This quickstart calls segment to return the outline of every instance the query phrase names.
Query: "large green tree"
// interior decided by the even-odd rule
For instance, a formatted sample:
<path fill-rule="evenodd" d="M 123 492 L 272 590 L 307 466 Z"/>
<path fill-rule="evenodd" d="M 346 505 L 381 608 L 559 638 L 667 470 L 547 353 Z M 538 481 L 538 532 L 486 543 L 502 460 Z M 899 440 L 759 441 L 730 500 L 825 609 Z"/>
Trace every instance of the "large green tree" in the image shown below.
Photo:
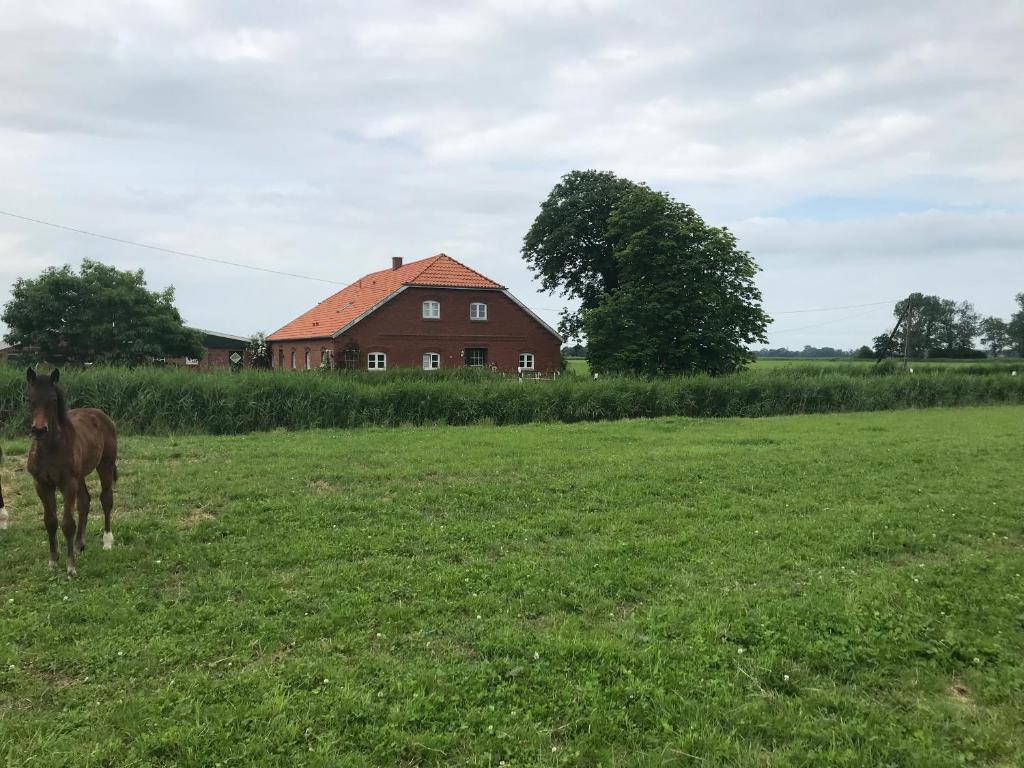
<path fill-rule="evenodd" d="M 549 196 L 524 241 L 523 256 L 548 289 L 580 300 L 578 312 L 563 314 L 561 330 L 568 335 L 586 337 L 592 370 L 649 374 L 702 372 L 719 373 L 737 370 L 753 358 L 746 345 L 764 341 L 768 318 L 760 307 L 761 295 L 754 283 L 757 266 L 728 230 L 707 225 L 693 209 L 645 186 L 599 171 L 578 171 L 566 175 Z"/>
<path fill-rule="evenodd" d="M 890 350 L 894 354 L 901 354 L 907 349 L 911 358 L 945 357 L 969 354 L 973 349 L 973 341 L 980 333 L 980 317 L 970 302 L 958 302 L 933 295 L 914 293 L 895 304 L 893 315 L 904 319 L 894 337 Z"/>
<path fill-rule="evenodd" d="M 9 329 L 4 338 L 8 343 L 37 350 L 41 358 L 55 362 L 113 362 L 133 364 L 164 357 L 202 357 L 202 334 L 185 327 L 175 306 L 173 287 L 157 292 L 147 290 L 143 271 L 124 271 L 90 260 L 83 260 L 78 274 L 69 266 L 48 269 L 36 278 L 19 278 L 13 286 L 11 298 L 0 317 Z"/>
<path fill-rule="evenodd" d="M 559 329 L 568 338 L 580 338 L 582 334 L 582 317 L 587 310 L 595 308 L 603 296 L 619 287 L 620 266 L 615 254 L 616 241 L 608 225 L 613 210 L 626 194 L 640 186 L 611 172 L 587 171 L 572 171 L 564 176 L 541 205 L 540 211 L 524 238 L 522 253 L 531 270 L 539 277 L 543 288 L 580 301 L 577 312 L 563 311 Z"/>

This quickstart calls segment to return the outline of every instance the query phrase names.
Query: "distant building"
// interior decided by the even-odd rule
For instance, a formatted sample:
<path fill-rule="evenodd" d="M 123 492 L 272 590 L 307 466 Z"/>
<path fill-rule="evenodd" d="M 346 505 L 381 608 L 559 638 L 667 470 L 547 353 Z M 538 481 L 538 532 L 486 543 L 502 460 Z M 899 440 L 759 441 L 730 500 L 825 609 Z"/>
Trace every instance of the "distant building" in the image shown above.
<path fill-rule="evenodd" d="M 194 368 L 198 370 L 221 369 L 232 369 L 236 370 L 249 362 L 248 346 L 250 342 L 249 338 L 220 333 L 203 329 L 191 328 L 203 334 L 202 344 L 205 350 L 203 357 L 199 359 L 191 358 L 166 358 L 166 364 Z"/>
<path fill-rule="evenodd" d="M 397 368 L 445 369 L 467 367 L 487 367 L 511 373 L 519 371 L 552 373 L 560 370 L 560 335 L 500 285 L 443 253 L 405 265 L 400 257 L 393 259 L 391 269 L 370 273 L 317 305 L 269 336 L 274 369 L 314 369 L 324 366 L 375 371 Z"/>
<path fill-rule="evenodd" d="M 237 369 L 250 362 L 248 350 L 249 338 L 192 328 L 203 334 L 202 343 L 204 353 L 202 358 L 165 358 L 152 361 L 159 364 L 174 365 L 204 370 L 215 369 Z M 0 348 L 0 364 L 29 364 L 37 362 L 38 350 L 33 347 L 20 348 L 12 346 Z"/>

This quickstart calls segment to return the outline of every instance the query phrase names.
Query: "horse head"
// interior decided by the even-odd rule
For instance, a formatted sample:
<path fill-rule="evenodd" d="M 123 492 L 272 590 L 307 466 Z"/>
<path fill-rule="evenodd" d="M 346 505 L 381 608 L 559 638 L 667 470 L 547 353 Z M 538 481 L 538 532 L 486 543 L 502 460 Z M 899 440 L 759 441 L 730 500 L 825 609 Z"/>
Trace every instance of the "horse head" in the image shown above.
<path fill-rule="evenodd" d="M 60 426 L 66 419 L 66 407 L 64 395 L 58 384 L 60 375 L 58 369 L 54 369 L 49 376 L 38 376 L 32 368 L 27 369 L 29 407 L 31 416 L 31 426 L 30 431 L 33 438 L 40 439 L 50 436 L 55 436 Z"/>

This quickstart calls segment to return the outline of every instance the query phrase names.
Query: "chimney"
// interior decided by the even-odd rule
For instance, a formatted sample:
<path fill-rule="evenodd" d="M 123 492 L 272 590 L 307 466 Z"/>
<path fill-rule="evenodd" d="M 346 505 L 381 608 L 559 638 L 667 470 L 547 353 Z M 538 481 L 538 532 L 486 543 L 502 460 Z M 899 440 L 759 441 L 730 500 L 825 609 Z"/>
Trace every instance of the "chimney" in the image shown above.
<path fill-rule="evenodd" d="M 397 270 L 402 267 L 403 261 L 402 257 L 392 257 L 392 270 Z"/>

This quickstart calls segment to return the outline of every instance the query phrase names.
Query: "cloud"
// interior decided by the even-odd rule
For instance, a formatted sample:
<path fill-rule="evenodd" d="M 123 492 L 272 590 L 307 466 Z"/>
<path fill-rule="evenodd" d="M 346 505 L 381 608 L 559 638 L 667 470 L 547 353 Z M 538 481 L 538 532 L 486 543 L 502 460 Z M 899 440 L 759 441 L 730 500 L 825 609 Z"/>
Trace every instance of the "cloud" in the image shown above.
<path fill-rule="evenodd" d="M 764 268 L 759 278 L 770 310 L 863 303 L 928 281 L 935 290 L 1003 313 L 1023 282 L 1024 159 L 1018 130 L 1024 119 L 1023 9 L 1015 2 L 995 2 L 983 12 L 951 0 L 917 8 L 878 2 L 777 6 L 741 2 L 692 5 L 575 0 L 352 4 L 152 0 L 148 3 L 83 1 L 75 3 L 15 3 L 0 16 L 0 175 L 0 208 L 137 240 L 344 281 L 386 264 L 393 254 L 410 259 L 446 250 L 486 272 L 556 319 L 560 299 L 539 294 L 517 251 L 538 205 L 562 173 L 575 168 L 603 167 L 654 185 L 695 206 L 711 222 L 732 225 Z M 197 324 L 239 334 L 278 326 L 332 288 L 156 255 L 0 218 L 0 303 L 12 277 L 87 257 L 145 269 L 155 287 L 174 283 L 183 313 Z M 823 327 L 820 342 L 851 345 L 871 329 L 871 318 Z M 870 216 L 843 214 L 843 200 L 873 200 Z"/>

